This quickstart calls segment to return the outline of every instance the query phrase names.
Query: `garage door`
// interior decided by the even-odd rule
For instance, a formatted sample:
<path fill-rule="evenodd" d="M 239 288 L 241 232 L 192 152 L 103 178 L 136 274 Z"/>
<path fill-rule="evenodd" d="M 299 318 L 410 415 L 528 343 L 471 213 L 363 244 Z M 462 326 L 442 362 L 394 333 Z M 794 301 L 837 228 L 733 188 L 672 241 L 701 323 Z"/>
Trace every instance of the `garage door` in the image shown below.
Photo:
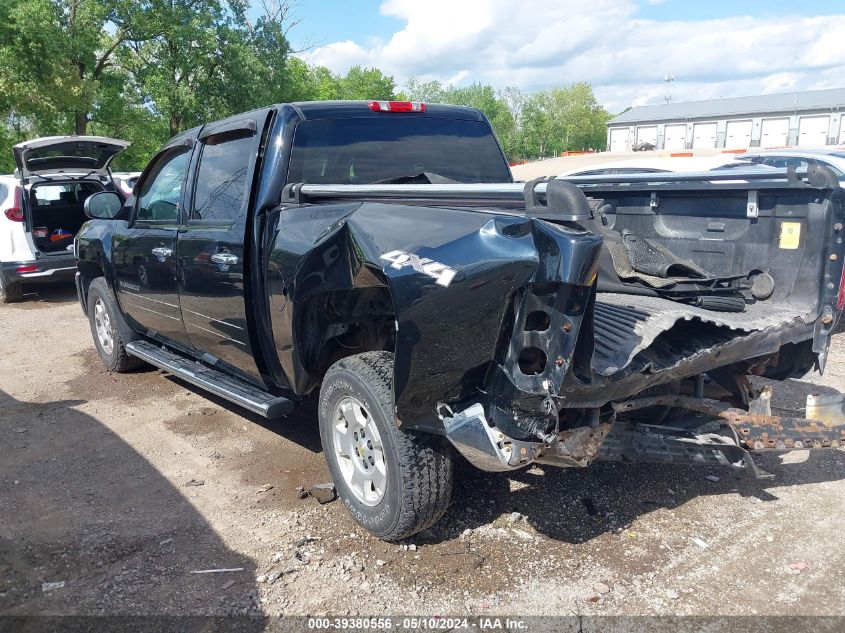
<path fill-rule="evenodd" d="M 629 131 L 628 128 L 611 128 L 610 133 L 610 146 L 609 151 L 614 152 L 621 152 L 629 149 L 628 142 Z"/>
<path fill-rule="evenodd" d="M 637 128 L 637 143 L 645 142 L 650 143 L 656 147 L 657 141 L 657 126 L 641 126 Z"/>
<path fill-rule="evenodd" d="M 752 120 L 745 120 L 741 121 L 727 121 L 725 147 L 728 148 L 746 148 L 750 146 L 752 129 Z"/>
<path fill-rule="evenodd" d="M 672 124 L 665 126 L 664 135 L 664 149 L 669 150 L 682 150 L 686 148 L 686 132 L 687 128 L 686 124 Z"/>
<path fill-rule="evenodd" d="M 807 116 L 799 118 L 799 123 L 798 146 L 823 146 L 827 144 L 827 138 L 829 123 L 829 116 Z"/>
<path fill-rule="evenodd" d="M 717 123 L 713 122 L 714 123 L 696 123 L 693 127 L 693 148 L 714 148 L 716 143 Z"/>
<path fill-rule="evenodd" d="M 787 145 L 789 129 L 789 118 L 774 118 L 770 119 L 763 119 L 761 127 L 761 136 L 760 147 L 775 147 Z"/>

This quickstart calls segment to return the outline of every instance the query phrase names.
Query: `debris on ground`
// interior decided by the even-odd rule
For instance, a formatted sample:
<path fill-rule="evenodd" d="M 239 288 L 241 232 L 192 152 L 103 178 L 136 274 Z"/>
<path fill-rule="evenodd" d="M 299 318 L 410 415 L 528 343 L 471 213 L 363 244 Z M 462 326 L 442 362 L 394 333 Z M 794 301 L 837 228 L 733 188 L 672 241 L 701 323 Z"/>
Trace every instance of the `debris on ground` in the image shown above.
<path fill-rule="evenodd" d="M 705 541 L 700 538 L 696 537 L 692 537 L 692 541 L 701 548 L 705 549 L 709 548 L 709 546 Z"/>
<path fill-rule="evenodd" d="M 234 580 L 230 580 L 223 584 L 222 588 L 223 590 L 227 590 L 228 589 L 234 585 L 236 581 Z"/>
<path fill-rule="evenodd" d="M 508 517 L 508 522 L 513 523 L 518 522 L 522 520 L 524 520 L 527 518 L 525 516 L 518 512 L 511 512 Z"/>
<path fill-rule="evenodd" d="M 282 576 L 296 571 L 296 568 L 288 568 L 284 569 L 276 569 L 270 572 L 264 577 L 264 581 L 268 584 L 272 584 Z"/>
<path fill-rule="evenodd" d="M 666 591 L 666 597 L 672 600 L 676 600 L 680 598 L 680 593 L 675 590 L 671 589 Z"/>
<path fill-rule="evenodd" d="M 310 489 L 306 490 L 302 487 L 298 487 L 297 490 L 298 498 L 303 499 L 309 497 L 313 497 L 322 505 L 329 503 L 337 499 L 337 494 L 336 489 L 333 483 L 325 483 L 312 486 Z"/>
<path fill-rule="evenodd" d="M 720 481 L 720 477 L 711 474 L 705 476 L 705 479 L 711 482 L 718 482 Z"/>
<path fill-rule="evenodd" d="M 201 479 L 197 479 L 193 478 L 184 484 L 186 486 L 201 486 L 205 484 L 205 481 Z"/>
<path fill-rule="evenodd" d="M 307 565 L 310 561 L 310 557 L 307 554 L 297 550 L 294 554 L 294 557 L 297 562 L 303 565 Z"/>
<path fill-rule="evenodd" d="M 203 574 L 216 573 L 239 572 L 244 570 L 243 566 L 236 568 L 222 568 L 214 569 L 196 570 L 189 572 L 192 574 Z"/>
<path fill-rule="evenodd" d="M 599 594 L 605 594 L 609 592 L 611 588 L 607 584 L 600 582 L 595 582 L 592 587 L 595 592 Z"/>
<path fill-rule="evenodd" d="M 307 535 L 297 539 L 293 545 L 298 548 L 311 543 L 321 540 L 321 537 L 311 536 L 312 535 Z"/>
<path fill-rule="evenodd" d="M 164 546 L 169 544 L 173 542 L 173 540 L 172 538 L 168 538 L 159 542 L 160 547 L 161 546 Z"/>
<path fill-rule="evenodd" d="M 258 487 L 256 492 L 260 494 L 261 493 L 267 492 L 273 489 L 275 485 L 269 484 L 265 484 L 259 487 Z"/>
<path fill-rule="evenodd" d="M 18 433 L 23 433 L 28 431 L 28 428 L 26 427 L 16 427 L 12 429 L 13 432 Z"/>
<path fill-rule="evenodd" d="M 589 516 L 596 516 L 597 511 L 593 502 L 591 498 L 587 497 L 583 497 L 582 500 L 583 503 Z"/>
<path fill-rule="evenodd" d="M 791 570 L 799 572 L 799 573 L 809 567 L 808 563 L 801 561 L 789 563 L 788 568 Z"/>
<path fill-rule="evenodd" d="M 56 582 L 46 582 L 42 583 L 42 592 L 50 591 L 56 589 L 63 588 L 65 585 L 65 581 L 58 581 Z"/>

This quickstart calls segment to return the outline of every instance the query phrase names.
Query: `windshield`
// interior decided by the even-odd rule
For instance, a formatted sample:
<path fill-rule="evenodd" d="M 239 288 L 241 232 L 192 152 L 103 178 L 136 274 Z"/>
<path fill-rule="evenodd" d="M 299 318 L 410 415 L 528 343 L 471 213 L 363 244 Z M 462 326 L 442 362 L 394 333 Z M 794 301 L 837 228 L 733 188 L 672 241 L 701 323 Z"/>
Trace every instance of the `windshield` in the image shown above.
<path fill-rule="evenodd" d="M 431 174 L 462 183 L 488 183 L 511 182 L 511 176 L 503 155 L 489 127 L 478 121 L 387 115 L 382 117 L 312 120 L 299 123 L 295 132 L 287 181 L 323 184 L 362 184 Z"/>

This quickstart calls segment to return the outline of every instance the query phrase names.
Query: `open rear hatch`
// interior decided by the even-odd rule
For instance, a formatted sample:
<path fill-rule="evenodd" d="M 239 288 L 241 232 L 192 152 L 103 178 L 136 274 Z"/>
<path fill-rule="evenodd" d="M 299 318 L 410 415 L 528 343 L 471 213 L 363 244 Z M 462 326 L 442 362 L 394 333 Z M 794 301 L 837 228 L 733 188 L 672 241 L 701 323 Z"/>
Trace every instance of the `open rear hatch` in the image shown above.
<path fill-rule="evenodd" d="M 74 237 L 86 219 L 83 206 L 86 198 L 95 192 L 114 187 L 109 171 L 109 166 L 116 155 L 129 146 L 129 142 L 112 138 L 93 136 L 59 136 L 40 138 L 17 144 L 13 148 L 18 174 L 26 194 L 24 206 L 27 224 L 37 250 L 45 254 L 64 254 L 72 243 Z"/>
<path fill-rule="evenodd" d="M 12 147 L 18 171 L 24 184 L 30 183 L 33 176 L 43 176 L 65 174 L 80 176 L 107 175 L 108 167 L 115 156 L 130 145 L 129 141 L 97 136 L 57 136 L 39 138 L 17 144 Z"/>

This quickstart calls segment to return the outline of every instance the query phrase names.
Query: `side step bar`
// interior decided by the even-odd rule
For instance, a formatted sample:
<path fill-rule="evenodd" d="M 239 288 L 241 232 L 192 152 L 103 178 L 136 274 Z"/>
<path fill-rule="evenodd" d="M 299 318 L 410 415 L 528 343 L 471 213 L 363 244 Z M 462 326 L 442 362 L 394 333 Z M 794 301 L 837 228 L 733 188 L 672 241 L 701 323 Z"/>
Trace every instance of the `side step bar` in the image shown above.
<path fill-rule="evenodd" d="M 293 410 L 293 402 L 286 398 L 273 395 L 243 381 L 181 356 L 154 344 L 144 341 L 132 341 L 125 346 L 128 353 L 172 374 L 181 379 L 262 416 L 272 419 L 284 416 Z"/>

